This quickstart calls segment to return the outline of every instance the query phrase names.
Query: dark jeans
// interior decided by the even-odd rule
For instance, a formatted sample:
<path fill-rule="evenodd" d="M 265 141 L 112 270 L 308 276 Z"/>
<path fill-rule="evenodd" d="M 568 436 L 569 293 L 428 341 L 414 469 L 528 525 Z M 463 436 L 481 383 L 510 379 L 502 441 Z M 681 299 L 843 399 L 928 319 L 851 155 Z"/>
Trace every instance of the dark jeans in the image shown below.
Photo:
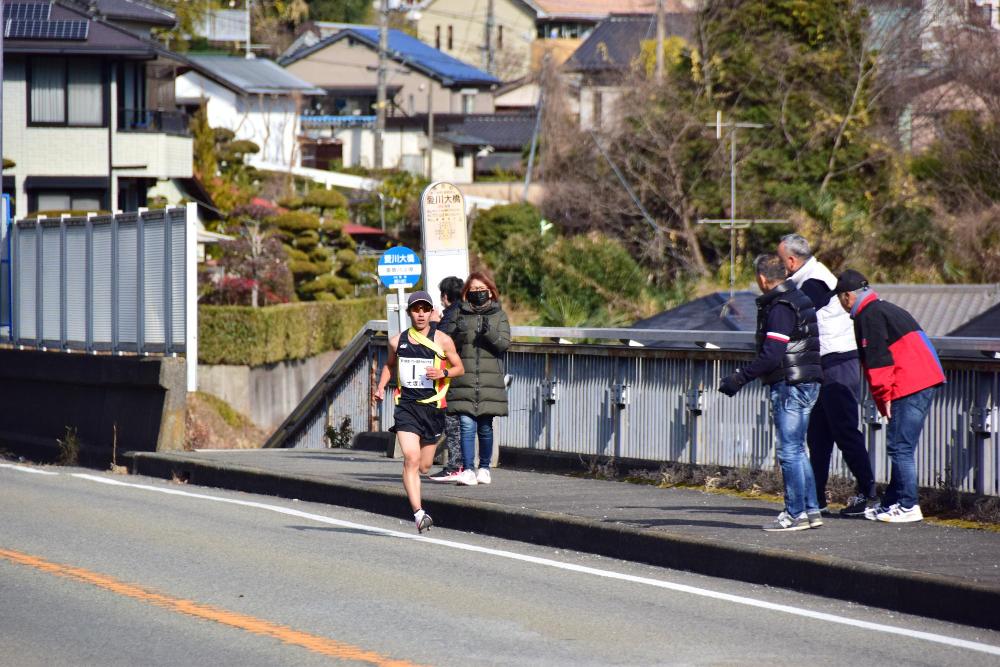
<path fill-rule="evenodd" d="M 447 461 L 445 468 L 449 470 L 456 470 L 462 467 L 461 435 L 460 420 L 458 415 L 447 414 L 445 422 L 445 443 L 447 450 Z"/>
<path fill-rule="evenodd" d="M 479 468 L 490 468 L 493 450 L 493 440 L 492 415 L 481 415 L 477 417 L 465 414 L 460 414 L 461 430 L 461 445 L 464 469 L 469 470 L 475 470 L 476 439 L 478 434 L 479 446 Z"/>
<path fill-rule="evenodd" d="M 890 482 L 882 501 L 883 506 L 887 507 L 897 503 L 902 507 L 908 509 L 918 503 L 918 489 L 915 451 L 936 387 L 932 387 L 907 396 L 893 400 L 891 404 L 891 415 L 887 428 L 887 451 L 891 460 L 891 473 Z"/>
<path fill-rule="evenodd" d="M 861 387 L 861 374 L 859 360 L 849 359 L 823 369 L 824 377 L 816 403 L 811 414 L 807 437 L 810 456 L 814 474 L 817 499 L 821 507 L 826 505 L 826 488 L 834 442 L 840 448 L 845 463 L 856 480 L 858 493 L 869 498 L 875 498 L 875 479 L 862 433 L 859 428 L 859 399 Z"/>
<path fill-rule="evenodd" d="M 780 380 L 770 386 L 771 409 L 777 437 L 777 453 L 784 481 L 786 511 L 794 518 L 804 512 L 814 512 L 818 510 L 812 468 L 808 459 L 804 441 L 810 414 L 819 392 L 819 382 L 808 382 L 792 385 Z"/>

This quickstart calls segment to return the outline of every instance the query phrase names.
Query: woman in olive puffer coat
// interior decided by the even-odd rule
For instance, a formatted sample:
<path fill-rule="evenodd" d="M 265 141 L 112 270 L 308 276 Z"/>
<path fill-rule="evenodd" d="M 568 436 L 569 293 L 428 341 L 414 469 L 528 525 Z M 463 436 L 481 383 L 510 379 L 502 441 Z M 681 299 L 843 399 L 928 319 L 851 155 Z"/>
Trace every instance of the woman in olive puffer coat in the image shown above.
<path fill-rule="evenodd" d="M 500 306 L 498 290 L 492 280 L 483 273 L 473 272 L 465 283 L 453 337 L 465 368 L 465 374 L 452 381 L 447 394 L 447 409 L 449 414 L 457 414 L 460 420 L 463 469 L 457 480 L 459 485 L 491 484 L 490 466 L 493 450 L 493 417 L 508 415 L 507 397 L 502 359 L 510 343 L 510 327 L 508 318 Z M 474 469 L 477 434 L 479 441 L 479 471 Z"/>

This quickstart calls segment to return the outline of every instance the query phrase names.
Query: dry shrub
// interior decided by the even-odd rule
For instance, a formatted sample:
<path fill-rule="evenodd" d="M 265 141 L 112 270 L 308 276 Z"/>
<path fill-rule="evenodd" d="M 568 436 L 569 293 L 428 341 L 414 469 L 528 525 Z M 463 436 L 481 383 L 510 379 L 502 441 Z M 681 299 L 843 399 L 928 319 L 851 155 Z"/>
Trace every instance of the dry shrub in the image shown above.
<path fill-rule="evenodd" d="M 964 273 L 966 282 L 983 283 L 1000 282 L 1000 203 L 986 208 L 954 215 L 946 221 L 946 226 L 950 229 L 953 241 L 951 249 L 956 263 Z"/>
<path fill-rule="evenodd" d="M 187 404 L 185 448 L 189 450 L 200 449 L 243 449 L 260 448 L 266 440 L 267 434 L 253 423 L 249 418 L 237 412 L 225 402 L 213 395 L 197 392 L 188 396 Z"/>

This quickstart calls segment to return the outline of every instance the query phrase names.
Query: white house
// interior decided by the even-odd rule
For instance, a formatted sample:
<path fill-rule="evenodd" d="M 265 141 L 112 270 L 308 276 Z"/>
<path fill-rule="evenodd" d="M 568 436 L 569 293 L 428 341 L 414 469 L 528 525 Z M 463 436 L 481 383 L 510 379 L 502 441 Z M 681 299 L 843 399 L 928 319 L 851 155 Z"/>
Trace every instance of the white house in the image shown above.
<path fill-rule="evenodd" d="M 299 114 L 309 105 L 312 97 L 323 96 L 325 92 L 288 72 L 270 60 L 214 55 L 210 56 L 191 56 L 190 60 L 197 65 L 200 71 L 189 71 L 176 79 L 176 95 L 178 102 L 193 111 L 204 101 L 210 126 L 232 130 L 238 139 L 249 140 L 258 145 L 261 151 L 249 159 L 250 163 L 265 163 L 284 166 L 301 166 L 301 155 L 298 148 Z"/>
<path fill-rule="evenodd" d="M 186 116 L 178 110 L 173 97 L 173 73 L 187 62 L 129 29 L 79 9 L 75 3 L 52 2 L 29 5 L 6 3 L 3 81 L 3 156 L 16 162 L 14 167 L 4 171 L 3 191 L 13 196 L 16 216 L 39 211 L 64 211 L 133 210 L 146 204 L 148 191 L 159 183 L 192 178 L 192 144 Z M 156 11 L 152 17 L 130 16 L 131 26 L 162 22 L 163 13 Z M 32 9 L 30 21 L 17 16 L 25 7 Z M 124 3 L 100 3 L 118 11 Z"/>

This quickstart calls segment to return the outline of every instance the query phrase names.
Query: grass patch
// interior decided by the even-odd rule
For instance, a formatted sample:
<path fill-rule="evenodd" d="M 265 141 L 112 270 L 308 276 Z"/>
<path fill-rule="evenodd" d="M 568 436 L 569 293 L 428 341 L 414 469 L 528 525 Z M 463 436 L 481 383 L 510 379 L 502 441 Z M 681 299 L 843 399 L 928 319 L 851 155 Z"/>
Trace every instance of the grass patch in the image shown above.
<path fill-rule="evenodd" d="M 196 392 L 199 399 L 218 414 L 221 419 L 229 426 L 233 428 L 243 428 L 249 421 L 246 417 L 238 412 L 230 405 L 225 401 L 212 394 L 201 392 Z"/>

